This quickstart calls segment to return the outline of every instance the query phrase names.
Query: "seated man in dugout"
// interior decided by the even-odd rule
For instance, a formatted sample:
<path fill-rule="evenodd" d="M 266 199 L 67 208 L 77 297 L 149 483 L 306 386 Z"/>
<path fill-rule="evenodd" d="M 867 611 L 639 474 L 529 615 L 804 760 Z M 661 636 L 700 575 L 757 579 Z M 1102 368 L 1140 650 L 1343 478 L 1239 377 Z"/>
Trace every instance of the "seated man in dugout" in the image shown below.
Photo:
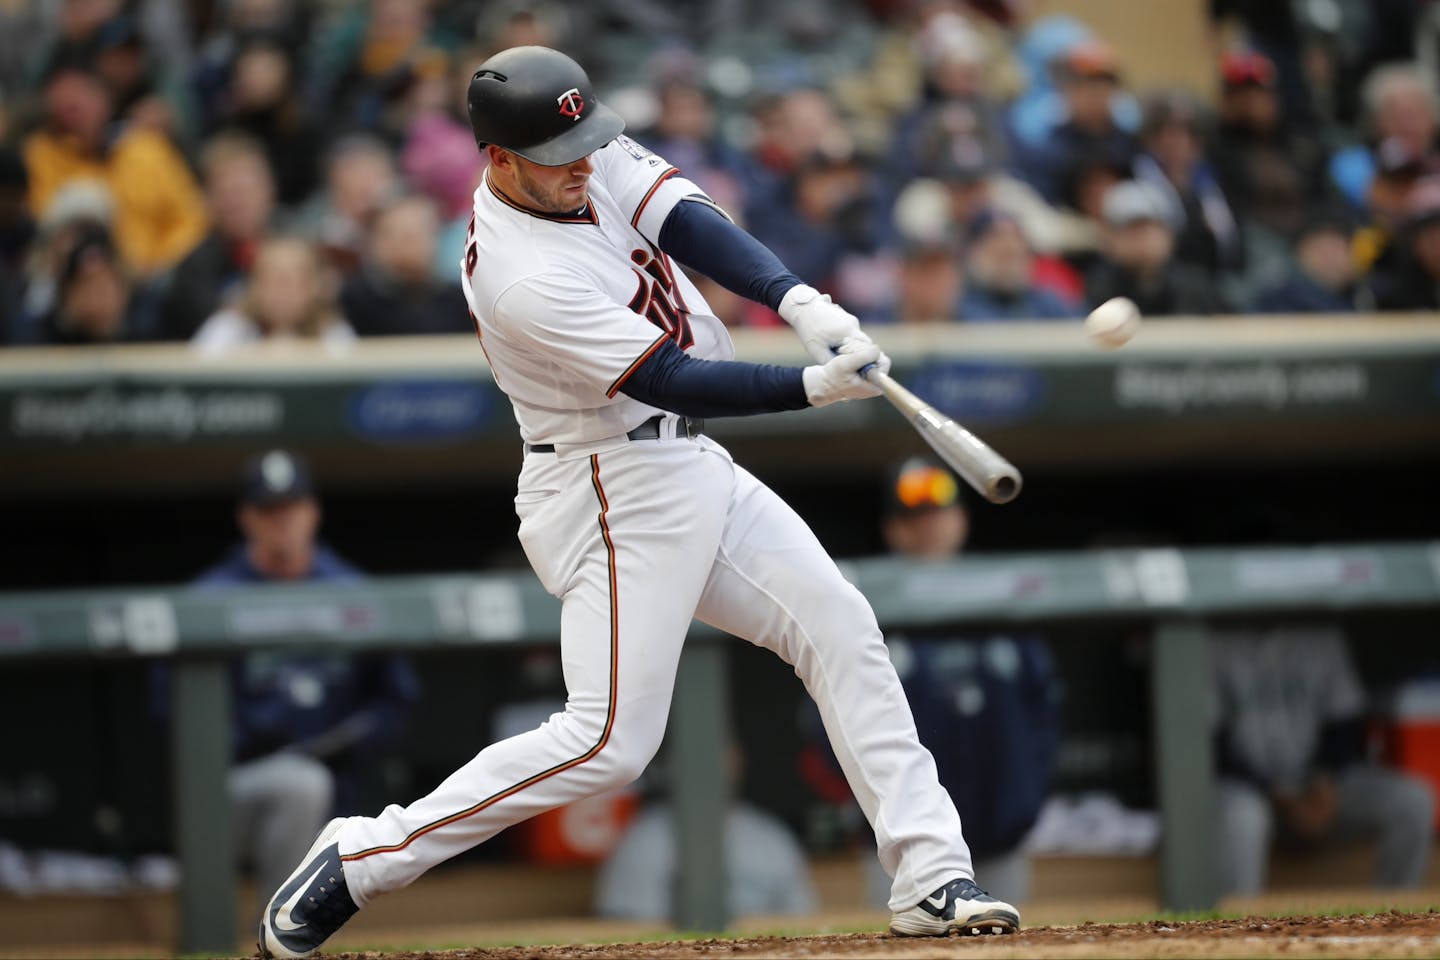
<path fill-rule="evenodd" d="M 1367 838 L 1375 844 L 1373 885 L 1388 888 L 1414 888 L 1424 883 L 1433 847 L 1436 800 L 1428 784 L 1405 773 L 1367 761 L 1364 748 L 1365 693 L 1338 627 L 1279 626 L 1270 628 L 1215 631 L 1210 642 L 1214 679 L 1220 872 L 1224 894 L 1251 895 L 1264 891 L 1272 844 L 1309 850 Z M 1337 885 L 1354 881 L 1336 876 Z"/>

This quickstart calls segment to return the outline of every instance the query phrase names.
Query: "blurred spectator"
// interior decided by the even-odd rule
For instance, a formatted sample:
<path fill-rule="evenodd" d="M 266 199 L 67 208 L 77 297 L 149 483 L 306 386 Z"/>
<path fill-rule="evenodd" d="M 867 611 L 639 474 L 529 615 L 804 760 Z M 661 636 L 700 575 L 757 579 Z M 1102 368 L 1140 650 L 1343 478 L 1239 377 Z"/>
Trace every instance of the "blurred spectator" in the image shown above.
<path fill-rule="evenodd" d="M 30 180 L 31 210 L 41 218 L 66 182 L 88 177 L 105 182 L 116 200 L 114 237 L 129 268 L 145 279 L 173 265 L 200 241 L 207 227 L 203 197 L 182 156 L 164 136 L 142 126 L 116 131 L 112 128 L 112 106 L 108 92 L 98 77 L 85 66 L 72 64 L 59 66 L 49 75 L 44 88 L 45 126 L 25 139 L 23 152 Z"/>
<path fill-rule="evenodd" d="M 1058 86 L 1065 56 L 1074 46 L 1094 40 L 1096 34 L 1085 24 L 1072 16 L 1050 15 L 1040 17 L 1028 25 L 1015 41 L 1015 55 L 1024 73 L 1024 84 L 1019 94 L 1010 103 L 1007 120 L 1024 169 L 1030 170 L 1031 150 L 1044 143 L 1051 130 L 1065 119 L 1067 110 Z"/>
<path fill-rule="evenodd" d="M 436 251 L 432 268 L 439 281 L 459 284 L 459 266 L 473 206 L 474 192 L 480 182 L 486 161 L 485 153 L 476 151 L 474 135 L 469 123 L 460 119 L 471 73 L 469 68 L 451 75 L 429 78 L 418 84 L 412 93 L 416 106 L 400 156 L 400 165 L 408 184 L 434 202 L 443 222 L 434 245 Z"/>
<path fill-rule="evenodd" d="M 1410 214 L 1411 197 L 1422 178 L 1436 168 L 1399 137 L 1391 137 L 1376 145 L 1373 155 L 1374 168 L 1364 211 L 1364 224 L 1357 233 L 1355 244 L 1356 258 L 1362 271 L 1382 273 L 1393 272 L 1405 254 L 1397 241 Z"/>
<path fill-rule="evenodd" d="M 262 144 L 247 135 L 229 132 L 212 138 L 201 153 L 200 164 L 211 224 L 209 234 L 175 267 L 168 280 L 162 311 L 162 330 L 164 339 L 187 340 L 221 306 L 238 298 L 252 267 L 258 247 L 270 228 L 275 206 L 275 182 Z"/>
<path fill-rule="evenodd" d="M 1377 841 L 1373 883 L 1383 887 L 1416 887 L 1423 883 L 1433 844 L 1435 798 L 1429 785 L 1414 777 L 1373 765 L 1364 759 L 1365 694 L 1338 627 L 1281 626 L 1263 630 L 1235 629 L 1214 632 L 1210 646 L 1214 672 L 1216 756 L 1221 780 L 1218 785 L 1221 876 L 1225 893 L 1247 895 L 1264 891 L 1272 842 L 1313 848 L 1368 837 Z"/>
<path fill-rule="evenodd" d="M 289 208 L 305 201 L 319 185 L 319 165 L 324 142 L 299 92 L 295 58 L 279 39 L 263 33 L 242 39 L 235 50 L 223 100 L 219 103 L 211 124 L 220 128 L 243 131 L 263 144 L 277 184 L 279 202 Z"/>
<path fill-rule="evenodd" d="M 862 314 L 870 308 L 873 297 L 866 292 L 847 288 L 849 270 L 863 270 L 864 259 L 877 250 L 881 227 L 877 177 L 858 155 L 843 149 L 835 153 L 817 152 L 794 168 L 781 191 L 764 210 L 753 209 L 751 231 L 802 279 L 823 289 L 836 290 L 852 311 Z"/>
<path fill-rule="evenodd" d="M 35 38 L 43 28 L 43 12 L 36 3 L 10 3 L 0 5 L 0 91 L 10 92 L 22 89 L 29 85 L 28 73 L 35 53 Z M 0 142 L 8 141 L 3 123 L 0 123 Z M 0 103 L 0 115 L 5 111 Z"/>
<path fill-rule="evenodd" d="M 813 912 L 819 906 L 804 850 L 783 821 L 738 797 L 744 762 L 742 750 L 732 741 L 726 759 L 727 786 L 730 794 L 723 827 L 723 842 L 727 873 L 726 914 L 734 918 L 759 915 L 799 915 Z M 675 922 L 675 878 L 679 868 L 675 818 L 670 802 L 662 800 L 646 804 L 630 822 L 616 847 L 601 865 L 595 883 L 595 912 L 607 918 L 660 922 Z"/>
<path fill-rule="evenodd" d="M 447 52 L 454 44 L 434 26 L 429 0 L 367 0 L 341 9 L 331 23 L 314 37 L 307 63 L 310 73 L 309 98 L 312 108 L 342 129 L 353 127 L 375 130 L 387 125 L 393 130 L 404 128 L 388 121 L 387 112 L 405 93 L 416 72 L 445 68 Z"/>
<path fill-rule="evenodd" d="M 961 233 L 967 231 L 975 219 L 993 207 L 996 201 L 996 181 L 1002 174 L 980 141 L 968 139 L 957 139 L 949 142 L 948 147 L 928 170 L 946 187 L 946 202 L 944 206 L 951 226 Z"/>
<path fill-rule="evenodd" d="M 357 268 L 364 256 L 367 235 L 376 211 L 400 190 L 400 181 L 391 152 L 383 142 L 367 134 L 350 134 L 340 138 L 331 145 L 326 164 L 324 192 L 313 199 L 300 214 L 298 221 L 320 244 L 328 261 L 346 275 Z"/>
<path fill-rule="evenodd" d="M 239 857 L 254 866 L 257 890 L 268 891 L 278 886 L 328 817 L 355 809 L 363 801 L 358 795 L 376 762 L 376 750 L 397 739 L 419 694 L 419 683 L 408 660 L 395 654 L 361 655 L 276 649 L 237 657 L 231 668 L 233 766 L 228 779 Z M 197 589 L 214 590 L 268 583 L 323 582 L 361 586 L 363 575 L 318 538 L 322 512 L 308 464 L 292 453 L 274 449 L 246 464 L 235 518 L 244 540 L 194 582 Z M 165 671 L 154 676 L 158 691 L 164 691 Z"/>
<path fill-rule="evenodd" d="M 1128 168 L 1139 149 L 1133 135 L 1117 125 L 1112 108 L 1112 99 L 1120 88 L 1119 62 L 1113 50 L 1101 41 L 1095 40 L 1077 44 L 1066 53 L 1060 65 L 1060 87 L 1067 109 L 1067 118 L 1051 130 L 1037 153 L 1033 182 L 1048 201 L 1058 203 L 1070 198 L 1072 205 L 1079 192 L 1076 185 L 1083 171 L 1083 162 L 1090 157 L 1105 156 L 1111 163 Z"/>
<path fill-rule="evenodd" d="M 227 4 L 201 6 L 196 12 L 195 32 L 198 48 L 193 73 L 193 85 L 203 110 L 206 128 L 213 128 L 220 113 L 226 109 L 237 53 L 250 42 L 276 44 L 289 53 L 292 71 L 295 57 L 310 41 L 312 23 L 310 17 L 314 5 L 296 0 L 238 0 Z"/>
<path fill-rule="evenodd" d="M 971 223 L 965 242 L 968 271 L 959 308 L 960 319 L 966 321 L 1038 320 L 1072 318 L 1080 315 L 1079 304 L 1064 301 L 1055 291 L 1035 284 L 1035 253 L 1018 219 L 1005 214 L 984 213 Z"/>
<path fill-rule="evenodd" d="M 1082 253 L 1095 247 L 1099 235 L 1093 224 L 1073 212 L 1049 206 L 1030 185 L 992 163 L 980 142 L 961 138 L 951 141 L 949 148 L 922 177 L 912 180 L 897 195 L 893 209 L 894 228 L 900 241 L 922 241 L 962 235 L 979 215 L 992 210 L 1018 219 L 1025 234 L 1041 257 L 1036 271 L 1046 277 L 1046 283 L 1073 300 L 1083 299 L 1083 283 L 1076 272 L 1052 255 Z"/>
<path fill-rule="evenodd" d="M 1128 151 L 1101 144 L 1095 144 L 1081 149 L 1071 160 L 1060 203 L 1084 218 L 1097 223 L 1104 220 L 1104 199 L 1113 186 L 1133 178 L 1133 155 Z"/>
<path fill-rule="evenodd" d="M 824 92 L 809 88 L 801 88 L 758 100 L 752 110 L 756 133 L 748 155 L 745 220 L 756 229 L 763 229 L 768 217 L 775 218 L 774 206 L 781 201 L 789 182 L 799 169 L 817 157 L 846 157 L 855 154 L 853 140 L 842 122 L 833 102 Z"/>
<path fill-rule="evenodd" d="M 939 780 L 953 800 L 965 829 L 977 882 L 995 896 L 1012 903 L 1029 900 L 1031 867 L 1020 845 L 1037 820 L 1049 792 L 1060 741 L 1060 685 L 1047 644 L 1040 636 L 1026 633 L 969 635 L 930 630 L 917 632 L 886 631 L 886 645 L 903 686 L 921 741 L 934 756 Z M 933 458 L 912 457 L 888 469 L 883 493 L 882 530 L 889 554 L 913 565 L 956 563 L 969 539 L 970 519 L 955 476 Z M 814 754 L 821 743 L 817 721 L 809 726 L 814 737 L 802 765 L 806 778 L 821 796 L 852 802 L 832 754 L 817 763 Z M 876 859 L 867 872 L 870 899 L 878 906 L 888 898 L 889 881 Z M 974 775 L 975 757 L 985 756 L 986 776 Z M 966 579 L 962 560 L 951 575 L 958 586 Z"/>
<path fill-rule="evenodd" d="M 964 274 L 955 244 L 918 240 L 909 242 L 902 251 L 898 275 L 896 301 L 889 315 L 881 319 L 902 324 L 950 323 L 957 319 L 964 282 Z"/>
<path fill-rule="evenodd" d="M 595 5 L 612 27 L 641 36 L 678 38 L 698 46 L 727 28 L 733 29 L 747 19 L 746 0 L 599 0 Z M 779 26 L 780 15 L 789 7 L 802 6 L 782 2 L 768 9 L 772 29 Z"/>
<path fill-rule="evenodd" d="M 1288 240 L 1301 228 L 1309 205 L 1320 200 L 1323 192 L 1321 148 L 1315 138 L 1304 133 L 1284 114 L 1276 91 L 1274 65 L 1263 55 L 1248 51 L 1227 52 L 1220 62 L 1221 88 L 1215 162 L 1222 189 L 1238 217 L 1263 229 L 1280 241 Z"/>
<path fill-rule="evenodd" d="M 656 92 L 659 111 L 652 130 L 636 134 L 635 138 L 680 170 L 724 206 L 726 197 L 736 197 L 742 204 L 737 210 L 743 209 L 743 189 L 746 167 L 745 157 L 718 134 L 713 94 L 700 80 L 687 74 L 662 79 Z"/>
<path fill-rule="evenodd" d="M 39 320 L 51 312 L 56 300 L 56 285 L 66 258 L 84 232 L 98 230 L 113 239 L 114 199 L 107 186 L 101 181 L 84 178 L 69 182 L 58 190 L 44 216 L 38 219 L 35 233 L 25 254 L 24 271 L 21 284 L 22 306 L 10 330 L 15 343 L 30 343 L 40 340 Z"/>
<path fill-rule="evenodd" d="M 1370 279 L 1376 305 L 1381 310 L 1421 310 L 1432 311 L 1440 309 L 1440 177 L 1431 176 L 1418 183 L 1409 196 L 1396 255 L 1376 268 Z"/>
<path fill-rule="evenodd" d="M 336 310 L 333 293 L 334 282 L 311 242 L 296 237 L 273 237 L 258 244 L 244 297 L 239 303 L 216 312 L 199 327 L 192 340 L 193 348 L 205 354 L 221 354 L 241 344 L 264 342 L 278 343 L 299 340 L 316 340 L 332 348 L 343 348 L 355 340 L 355 331 Z"/>
<path fill-rule="evenodd" d="M 36 225 L 29 212 L 27 199 L 28 179 L 24 165 L 17 152 L 0 147 L 0 345 L 19 338 L 23 305 L 25 262 L 29 247 L 36 234 Z"/>
<path fill-rule="evenodd" d="M 992 98 L 985 68 L 990 54 L 980 33 L 958 10 L 948 9 L 931 16 L 917 33 L 916 40 L 924 70 L 921 103 L 897 121 L 890 155 L 897 181 L 903 183 L 944 155 L 952 142 L 958 139 L 975 143 L 992 163 L 1003 167 L 1008 155 L 1004 117 L 1000 104 Z"/>
<path fill-rule="evenodd" d="M 150 299 L 136 288 L 107 230 L 96 224 L 78 226 L 64 253 L 55 282 L 54 304 L 39 324 L 39 342 L 51 345 L 83 345 L 141 341 L 153 338 L 155 311 Z"/>
<path fill-rule="evenodd" d="M 1269 3 L 1262 0 L 1209 0 L 1211 18 L 1223 27 L 1225 21 L 1234 20 L 1243 31 L 1247 41 L 1273 65 L 1278 65 L 1275 87 L 1283 102 L 1284 113 L 1299 123 L 1310 125 L 1314 122 L 1310 82 L 1304 62 L 1305 46 L 1305 4 Z M 1329 6 L 1330 17 L 1339 17 L 1338 3 Z"/>
<path fill-rule="evenodd" d="M 1343 217 L 1317 215 L 1302 229 L 1295 243 L 1294 263 L 1288 276 L 1258 293 L 1251 308 L 1258 313 L 1341 313 L 1374 308 L 1373 297 L 1367 287 L 1361 284 L 1352 249 L 1352 229 Z"/>
<path fill-rule="evenodd" d="M 537 45 L 567 50 L 588 68 L 590 58 L 584 55 L 588 46 L 600 40 L 590 20 L 595 11 L 588 5 L 563 4 L 554 0 L 513 0 L 499 4 L 488 0 L 458 0 L 443 4 L 434 11 L 438 26 L 458 36 L 473 37 L 479 45 L 472 50 L 466 61 L 476 65 L 494 54 L 514 46 Z M 595 71 L 588 71 L 593 79 L 596 75 Z"/>
<path fill-rule="evenodd" d="M 1330 160 L 1330 174 L 1340 191 L 1358 207 L 1365 207 L 1370 200 L 1372 183 L 1383 160 L 1376 153 L 1380 144 L 1392 139 L 1398 145 L 1390 149 L 1416 160 L 1428 172 L 1432 172 L 1436 162 L 1437 136 L 1440 132 L 1440 115 L 1431 78 L 1426 76 L 1412 63 L 1392 63 L 1376 68 L 1365 81 L 1362 92 L 1365 120 L 1366 144 L 1353 146 L 1337 151 Z"/>
<path fill-rule="evenodd" d="M 468 306 L 459 285 L 435 278 L 432 268 L 439 223 L 435 206 L 425 197 L 411 196 L 394 199 L 375 215 L 365 266 L 346 279 L 339 298 L 345 315 L 360 336 L 410 335 L 473 332 Z"/>
<path fill-rule="evenodd" d="M 175 3 L 171 0 L 53 0 L 49 2 L 19 5 L 34 7 L 37 22 L 21 34 L 28 63 L 27 79 L 32 85 L 57 63 L 65 61 L 93 61 L 102 43 L 116 35 L 108 32 L 119 19 L 130 21 L 144 46 L 157 62 L 183 76 L 190 66 L 189 15 L 197 5 Z"/>
<path fill-rule="evenodd" d="M 1127 180 L 1113 187 L 1105 196 L 1103 210 L 1105 223 L 1100 260 L 1087 274 L 1086 287 L 1091 307 L 1118 295 L 1134 300 L 1144 316 L 1205 315 L 1229 312 L 1210 278 L 1196 268 L 1174 261 L 1175 234 L 1165 199 L 1152 185 Z"/>
<path fill-rule="evenodd" d="M 196 131 L 197 123 L 196 109 L 190 91 L 175 70 L 158 59 L 151 50 L 137 18 L 127 14 L 121 14 L 105 22 L 96 34 L 90 53 L 97 73 L 108 88 L 114 107 L 114 117 L 118 123 L 143 127 L 166 136 L 178 145 L 188 143 Z"/>
<path fill-rule="evenodd" d="M 1233 213 L 1212 166 L 1205 156 L 1198 105 L 1187 94 L 1165 93 L 1150 97 L 1145 104 L 1141 132 L 1143 151 L 1135 160 L 1136 179 L 1150 184 L 1166 197 L 1171 208 L 1170 221 L 1177 226 L 1175 260 L 1215 274 L 1240 268 L 1243 263 L 1240 232 Z"/>

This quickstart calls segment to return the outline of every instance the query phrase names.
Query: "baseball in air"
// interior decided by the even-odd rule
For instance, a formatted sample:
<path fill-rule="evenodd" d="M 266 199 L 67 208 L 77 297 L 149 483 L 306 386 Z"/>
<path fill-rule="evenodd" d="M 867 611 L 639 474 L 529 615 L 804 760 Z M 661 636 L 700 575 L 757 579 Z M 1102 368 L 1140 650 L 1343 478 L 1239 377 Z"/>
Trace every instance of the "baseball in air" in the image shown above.
<path fill-rule="evenodd" d="M 1120 296 L 1107 300 L 1090 312 L 1084 323 L 1086 333 L 1096 345 L 1111 349 L 1120 347 L 1129 341 L 1140 328 L 1140 312 L 1134 301 L 1126 297 Z"/>

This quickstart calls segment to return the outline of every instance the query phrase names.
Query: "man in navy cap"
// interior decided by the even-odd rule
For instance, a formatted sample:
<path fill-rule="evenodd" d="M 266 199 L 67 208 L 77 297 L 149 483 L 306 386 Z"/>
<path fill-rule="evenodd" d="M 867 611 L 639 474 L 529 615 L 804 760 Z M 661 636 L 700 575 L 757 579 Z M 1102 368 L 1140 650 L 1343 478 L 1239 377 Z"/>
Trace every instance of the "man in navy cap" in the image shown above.
<path fill-rule="evenodd" d="M 418 699 L 418 682 L 408 660 L 394 655 L 360 657 L 334 652 L 271 650 L 253 652 L 235 660 L 231 670 L 233 762 L 228 780 L 240 857 L 253 865 L 259 891 L 274 890 L 335 809 L 354 805 L 360 767 L 371 749 L 393 739 L 402 728 L 409 705 Z M 322 515 L 309 465 L 293 453 L 273 449 L 246 463 L 236 517 L 243 538 L 220 563 L 197 578 L 196 587 L 214 589 L 250 584 L 314 581 L 357 583 L 362 574 L 317 538 Z"/>

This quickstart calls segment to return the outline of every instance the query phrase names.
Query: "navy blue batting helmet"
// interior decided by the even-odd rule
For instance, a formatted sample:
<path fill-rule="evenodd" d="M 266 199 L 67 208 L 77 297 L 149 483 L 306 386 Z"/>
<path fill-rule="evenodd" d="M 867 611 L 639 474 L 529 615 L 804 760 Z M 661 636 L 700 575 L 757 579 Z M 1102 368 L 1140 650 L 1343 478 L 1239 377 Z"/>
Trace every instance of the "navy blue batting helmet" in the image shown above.
<path fill-rule="evenodd" d="M 625 127 L 621 117 L 596 99 L 587 73 L 574 60 L 559 51 L 539 46 L 524 46 L 507 49 L 487 59 L 471 77 L 466 104 L 478 146 L 494 144 L 540 165 L 555 166 L 573 163 L 614 139 Z"/>

